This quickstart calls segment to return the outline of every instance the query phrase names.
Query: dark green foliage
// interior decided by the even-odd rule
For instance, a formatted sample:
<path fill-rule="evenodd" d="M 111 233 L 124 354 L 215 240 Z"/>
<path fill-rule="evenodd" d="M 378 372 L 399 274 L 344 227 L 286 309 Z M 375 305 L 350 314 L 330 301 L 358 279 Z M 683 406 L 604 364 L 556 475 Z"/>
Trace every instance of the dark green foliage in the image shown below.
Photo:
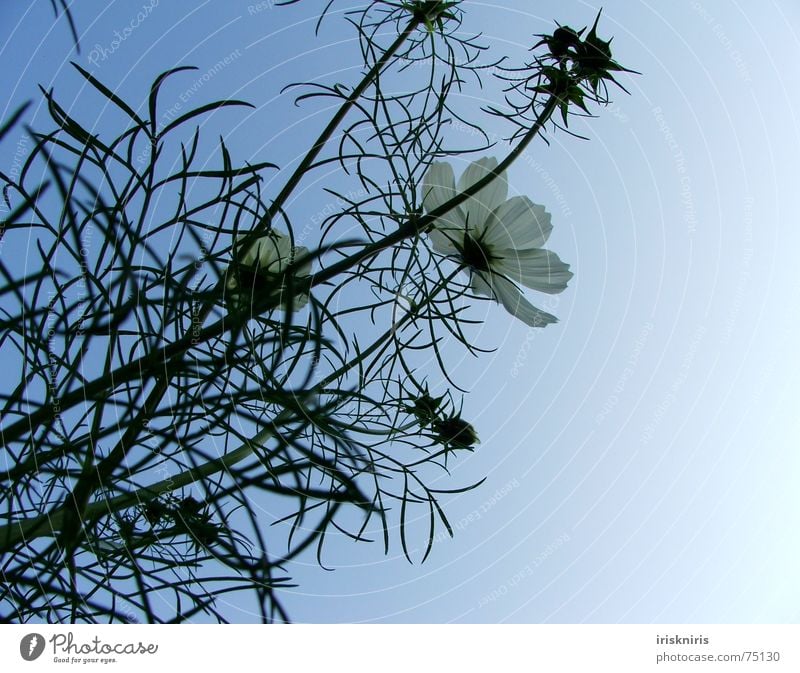
<path fill-rule="evenodd" d="M 410 520 L 425 519 L 428 558 L 438 527 L 453 534 L 439 499 L 478 484 L 435 489 L 453 449 L 473 449 L 478 434 L 456 413 L 445 345 L 449 343 L 479 354 L 469 337 L 464 297 L 469 290 L 449 261 L 429 251 L 424 234 L 436 215 L 422 215 L 419 185 L 431 162 L 444 155 L 484 149 L 490 144 L 478 125 L 459 116 L 448 103 L 449 94 L 500 61 L 480 62 L 484 46 L 459 32 L 461 15 L 455 2 L 376 2 L 346 16 L 357 32 L 366 74 L 358 85 L 305 83 L 296 100 L 338 107 L 295 171 L 279 173 L 277 196 L 263 193 L 264 175 L 278 168 L 267 160 L 236 163 L 223 140 L 210 145 L 195 126 L 211 114 L 222 119 L 247 103 L 227 100 L 203 104 L 163 123 L 159 92 L 190 69 L 174 68 L 156 77 L 147 97 L 147 118 L 90 73 L 76 65 L 96 96 L 118 114 L 113 138 L 91 133 L 97 120 L 73 118 L 52 91 L 43 91 L 53 125 L 47 132 L 31 131 L 33 145 L 18 177 L 0 174 L 10 211 L 2 228 L 8 246 L 29 243 L 28 266 L 0 258 L 0 344 L 12 362 L 0 388 L 0 458 L 0 502 L 4 515 L 0 531 L 0 617 L 6 620 L 172 622 L 228 618 L 215 599 L 232 592 L 244 592 L 263 622 L 289 619 L 278 596 L 294 558 L 311 553 L 323 564 L 327 540 L 342 535 L 360 543 L 378 538 L 387 551 L 394 531 L 409 559 Z M 550 58 L 574 61 L 574 66 L 535 63 L 536 97 L 512 119 L 529 143 L 557 107 L 584 104 L 571 87 L 588 85 L 594 92 L 611 68 L 610 54 L 593 29 L 584 41 L 560 28 L 549 42 Z M 325 188 L 339 206 L 310 233 L 293 223 L 288 198 L 303 180 L 334 165 L 355 189 Z M 274 222 L 311 252 L 269 277 L 235 260 L 234 240 L 245 246 L 270 232 Z M 450 150 L 444 133 L 454 120 L 474 131 L 480 146 Z M 418 371 L 430 361 L 439 366 L 443 391 L 431 392 Z M 21 120 L 22 108 L 0 127 L 0 139 Z M 291 311 L 298 296 L 310 295 L 307 309 Z M 234 302 L 229 294 L 231 276 L 240 291 Z M 311 260 L 312 276 L 296 275 Z M 467 198 L 461 193 L 444 210 Z"/>

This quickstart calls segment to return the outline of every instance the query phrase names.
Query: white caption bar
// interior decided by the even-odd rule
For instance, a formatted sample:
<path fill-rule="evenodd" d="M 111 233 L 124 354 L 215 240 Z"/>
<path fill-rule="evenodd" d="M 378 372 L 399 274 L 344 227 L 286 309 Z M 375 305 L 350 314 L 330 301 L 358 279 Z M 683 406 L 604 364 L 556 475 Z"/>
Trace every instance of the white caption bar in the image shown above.
<path fill-rule="evenodd" d="M 93 670 L 99 667 L 109 671 L 186 670 L 231 673 L 248 670 L 347 673 L 363 669 L 383 673 L 418 671 L 609 671 L 614 673 L 652 671 L 800 671 L 800 625 L 412 625 L 172 626 L 54 626 L 33 624 L 0 628 L 0 657 L 6 671 Z"/>

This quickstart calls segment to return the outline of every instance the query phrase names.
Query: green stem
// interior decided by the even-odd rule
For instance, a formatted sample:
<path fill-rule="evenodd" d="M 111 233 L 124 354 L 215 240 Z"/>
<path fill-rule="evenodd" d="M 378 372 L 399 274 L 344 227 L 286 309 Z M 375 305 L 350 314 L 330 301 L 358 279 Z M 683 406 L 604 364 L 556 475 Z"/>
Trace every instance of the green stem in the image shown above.
<path fill-rule="evenodd" d="M 290 412 L 283 410 L 269 426 L 262 429 L 254 437 L 224 456 L 207 462 L 199 467 L 189 469 L 173 477 L 169 477 L 156 483 L 110 499 L 86 505 L 83 511 L 83 519 L 90 520 L 137 504 L 141 504 L 230 468 L 251 455 L 256 447 L 261 445 L 272 436 L 272 428 L 289 418 Z M 56 511 L 31 519 L 26 519 L 0 528 L 0 549 L 28 539 L 53 536 L 65 526 L 69 524 L 70 516 L 74 516 L 74 510 L 63 506 Z M 445 287 L 458 271 L 458 269 L 447 278 L 412 312 L 407 313 L 365 350 L 320 381 L 313 389 L 319 391 L 366 360 L 434 298 L 439 291 Z"/>
<path fill-rule="evenodd" d="M 151 353 L 136 359 L 109 374 L 94 380 L 63 396 L 57 405 L 43 406 L 13 423 L 4 430 L 0 428 L 0 436 L 6 444 L 18 438 L 24 433 L 50 420 L 57 413 L 57 409 L 65 409 L 109 394 L 112 389 L 111 381 L 117 386 L 147 375 L 153 368 L 167 376 L 173 368 L 177 368 L 181 357 L 190 347 L 217 337 L 237 324 L 229 315 L 202 329 L 199 334 L 192 336 L 188 335 Z M 535 123 L 499 165 L 495 173 L 490 173 L 466 190 L 458 194 L 435 210 L 417 219 L 411 218 L 394 232 L 326 268 L 310 279 L 309 289 L 330 280 L 339 274 L 371 258 L 401 241 L 423 231 L 434 221 L 478 192 L 496 178 L 498 174 L 509 167 L 541 130 L 557 106 L 559 100 L 552 95 L 543 107 Z M 9 471 L 8 478 L 13 479 L 27 470 L 27 462 Z M 40 464 L 45 457 L 39 456 L 35 465 Z M 306 288 L 298 288 L 298 292 L 303 292 Z M 294 266 L 304 261 L 299 259 Z M 53 452 L 54 457 L 62 452 Z"/>
<path fill-rule="evenodd" d="M 114 381 L 117 385 L 146 375 L 154 368 L 162 371 L 165 378 L 170 376 L 170 371 L 184 352 L 193 345 L 203 342 L 224 332 L 226 323 L 230 327 L 232 320 L 223 319 L 211 325 L 196 336 L 188 335 L 153 353 L 143 356 L 108 375 L 95 380 L 64 396 L 58 402 L 57 408 L 63 409 L 104 395 L 110 387 L 109 382 Z M 277 213 L 341 122 L 355 103 L 421 22 L 421 18 L 413 18 L 402 32 L 367 73 L 356 88 L 351 93 L 325 128 L 271 205 L 267 221 Z M 0 432 L 5 443 L 18 439 L 21 434 L 51 419 L 55 414 L 54 405 L 42 407 L 35 412 L 20 419 Z M 321 276 L 313 285 L 327 281 L 328 277 Z"/>
<path fill-rule="evenodd" d="M 417 234 L 449 211 L 462 203 L 488 185 L 512 164 L 541 130 L 555 109 L 559 101 L 552 95 L 543 107 L 535 123 L 520 141 L 498 165 L 497 169 L 431 212 L 419 218 L 410 219 L 391 234 L 330 266 L 314 276 L 309 283 L 310 288 L 327 281 L 339 274 L 373 257 L 403 240 Z M 28 519 L 0 528 L 0 548 L 34 535 L 30 531 L 37 531 L 40 537 L 42 528 L 50 528 L 48 535 L 64 523 L 65 507 L 55 512 L 32 519 Z M 145 362 L 154 361 L 164 367 L 170 366 L 176 354 L 182 355 L 183 351 L 179 346 L 186 339 L 181 339 L 149 356 L 143 357 L 119 369 L 111 377 L 119 386 L 128 370 L 141 376 Z M 207 475 L 196 470 L 182 473 L 180 487 L 233 465 L 252 453 L 252 443 L 248 442 L 224 457 L 208 463 L 202 467 L 211 470 Z M 113 503 L 134 504 L 139 493 L 144 497 L 161 487 L 165 482 L 153 485 L 108 501 L 89 505 L 85 513 L 96 512 L 101 513 Z M 370 355 L 397 330 L 398 324 L 389 330 L 365 351 L 321 382 L 317 387 L 323 387 Z M 12 435 L 14 430 L 29 428 L 49 418 L 53 411 L 52 407 L 44 407 L 9 427 L 7 432 Z M 81 393 L 76 400 L 81 401 L 99 394 L 107 388 L 109 376 L 88 384 L 72 394 Z M 220 334 L 230 327 L 230 320 L 223 319 L 203 329 L 193 343 L 204 341 Z M 400 324 L 411 318 L 412 313 L 408 313 L 401 319 Z M 157 493 L 147 499 L 157 498 Z"/>
<path fill-rule="evenodd" d="M 173 477 L 169 477 L 152 485 L 110 499 L 89 504 L 84 511 L 85 519 L 93 519 L 138 504 L 146 503 L 164 494 L 181 488 L 233 466 L 251 454 L 255 447 L 268 439 L 271 433 L 269 428 L 264 428 L 250 440 L 224 456 L 210 461 L 199 467 L 187 470 Z M 68 510 L 63 507 L 54 512 L 30 519 L 26 519 L 0 528 L 0 548 L 5 548 L 18 542 L 40 537 L 54 536 L 63 527 Z"/>
<path fill-rule="evenodd" d="M 322 132 L 317 140 L 297 167 L 268 210 L 268 215 L 262 220 L 262 224 L 270 222 L 283 206 L 286 200 L 294 190 L 326 144 L 352 107 L 380 73 L 386 65 L 412 33 L 423 20 L 419 18 L 412 18 L 404 30 L 383 54 L 367 73 L 358 86 L 354 89 Z"/>
<path fill-rule="evenodd" d="M 269 224 L 282 207 L 354 104 L 378 76 L 390 60 L 420 23 L 422 19 L 415 18 L 410 21 L 404 30 L 381 56 L 351 93 L 327 125 L 268 209 L 268 213 L 249 235 L 255 237 L 265 224 Z M 142 409 L 111 452 L 91 472 L 87 471 L 70 494 L 65 498 L 76 503 L 75 516 L 81 518 L 93 490 L 111 475 L 124 458 L 128 448 L 132 446 L 142 427 L 168 390 L 172 375 L 164 373 L 156 382 L 156 386 L 147 399 Z M 201 324 L 210 310 L 210 304 L 201 320 Z M 76 530 L 80 522 L 76 520 L 71 523 Z M 150 194 L 148 190 L 145 207 L 146 209 Z"/>

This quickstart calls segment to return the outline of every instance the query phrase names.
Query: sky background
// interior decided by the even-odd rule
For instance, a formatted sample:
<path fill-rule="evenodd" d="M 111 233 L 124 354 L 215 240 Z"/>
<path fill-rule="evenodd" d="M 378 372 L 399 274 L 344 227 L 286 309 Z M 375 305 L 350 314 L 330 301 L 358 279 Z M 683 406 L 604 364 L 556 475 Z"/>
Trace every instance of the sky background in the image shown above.
<path fill-rule="evenodd" d="M 554 232 L 547 246 L 572 265 L 575 277 L 563 294 L 534 303 L 560 316 L 559 324 L 534 332 L 493 305 L 475 307 L 488 318 L 474 338 L 498 350 L 475 361 L 454 346 L 451 361 L 458 380 L 471 389 L 463 408 L 483 442 L 453 473 L 459 484 L 487 476 L 482 488 L 450 499 L 446 506 L 456 537 L 439 539 L 425 565 L 407 563 L 397 543 L 385 557 L 380 546 L 333 541 L 323 570 L 310 558 L 289 570 L 300 586 L 282 595 L 295 621 L 476 622 L 796 622 L 800 616 L 800 545 L 799 359 L 795 348 L 800 327 L 797 217 L 800 67 L 800 8 L 794 0 L 766 0 L 757 6 L 729 0 L 657 2 L 610 0 L 603 3 L 600 36 L 613 36 L 614 56 L 641 75 L 622 78 L 630 96 L 618 91 L 597 119 L 576 119 L 572 128 L 590 141 L 559 134 L 536 144 L 509 172 L 512 191 L 527 195 L 553 213 Z M 287 164 L 296 158 L 308 130 L 318 129 L 330 115 L 322 106 L 295 109 L 281 87 L 302 79 L 354 83 L 360 73 L 351 30 L 335 10 L 315 38 L 316 0 L 281 9 L 266 2 L 85 2 L 74 8 L 82 50 L 76 54 L 65 21 L 54 22 L 49 1 L 0 4 L 1 118 L 24 100 L 37 97 L 37 86 L 52 87 L 71 115 L 97 118 L 96 103 L 68 62 L 74 60 L 128 100 L 144 100 L 153 77 L 177 64 L 199 67 L 172 83 L 164 101 L 236 98 L 252 102 L 255 109 L 214 115 L 235 158 Z M 521 59 L 537 33 L 552 31 L 554 21 L 576 27 L 591 24 L 600 6 L 589 2 L 467 2 L 463 31 L 478 32 L 497 53 Z M 12 173 L 27 148 L 20 133 L 2 145 L 1 169 Z M 305 204 L 300 193 L 294 203 L 295 223 L 322 211 L 326 204 Z M 458 103 L 475 108 L 492 100 L 492 92 L 470 88 Z M 46 110 L 34 104 L 25 119 L 46 121 Z M 230 605 L 231 619 L 249 621 L 247 610 Z M 202 76 L 227 56 L 229 65 L 212 77 Z M 501 134 L 504 129 L 487 117 L 484 129 Z M 114 47 L 115 31 L 130 33 Z"/>

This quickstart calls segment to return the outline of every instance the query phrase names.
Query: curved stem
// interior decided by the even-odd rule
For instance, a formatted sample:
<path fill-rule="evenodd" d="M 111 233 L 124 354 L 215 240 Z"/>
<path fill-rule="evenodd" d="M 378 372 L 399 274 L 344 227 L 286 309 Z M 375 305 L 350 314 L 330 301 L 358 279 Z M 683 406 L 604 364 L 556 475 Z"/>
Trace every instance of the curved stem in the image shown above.
<path fill-rule="evenodd" d="M 366 74 L 358 86 L 354 89 L 322 132 L 314 144 L 304 157 L 293 173 L 268 210 L 267 216 L 261 221 L 260 225 L 267 223 L 280 211 L 286 201 L 315 160 L 318 155 L 352 107 L 380 73 L 389 61 L 397 52 L 410 35 L 420 24 L 422 19 L 414 17 L 410 20 L 406 27 Z"/>
<path fill-rule="evenodd" d="M 143 376 L 154 368 L 161 368 L 164 379 L 171 378 L 172 361 L 183 354 L 189 347 L 224 333 L 226 320 L 222 319 L 211 325 L 196 336 L 188 335 L 153 353 L 141 357 L 110 374 L 95 380 L 64 396 L 58 402 L 58 406 L 62 409 L 87 400 L 102 396 L 109 387 L 109 381 L 114 381 L 117 385 Z M 269 208 L 268 215 L 260 224 L 271 219 L 279 210 L 357 100 L 371 84 L 412 33 L 420 24 L 422 19 L 416 17 L 411 19 L 403 31 L 383 54 L 354 89 L 322 132 Z M 0 427 L 0 436 L 4 443 L 17 439 L 20 434 L 51 419 L 55 412 L 52 406 L 43 407 L 12 424 L 4 431 Z M 321 277 L 311 286 L 327 281 L 329 277 Z M 227 320 L 229 326 L 236 321 Z M 262 310 L 270 308 L 266 304 Z"/>
<path fill-rule="evenodd" d="M 401 241 L 423 231 L 438 218 L 468 199 L 489 184 L 513 163 L 541 130 L 557 106 L 559 100 L 552 95 L 544 105 L 535 123 L 520 141 L 498 165 L 497 169 L 434 210 L 419 218 L 411 218 L 393 233 L 332 265 L 310 279 L 309 288 L 327 281 L 341 273 L 371 258 Z M 49 534 L 63 524 L 66 508 L 62 507 L 54 513 L 22 521 L 0 528 L 0 548 L 26 538 L 42 536 L 42 527 L 51 528 Z M 147 363 L 161 364 L 166 374 L 175 364 L 176 355 L 182 356 L 186 346 L 183 339 L 122 367 L 110 376 L 118 385 L 133 374 L 142 375 Z M 211 472 L 189 471 L 180 474 L 181 483 L 172 489 L 183 486 L 233 465 L 252 453 L 252 443 L 246 443 L 226 456 L 206 464 L 203 468 Z M 138 502 L 137 497 L 152 499 L 164 491 L 156 492 L 165 482 L 150 486 L 105 502 L 89 504 L 84 514 L 101 513 L 114 502 L 116 509 Z M 397 330 L 397 323 L 365 351 L 321 382 L 318 387 L 323 387 L 340 375 L 361 362 L 385 342 Z M 52 407 L 43 407 L 9 427 L 8 432 L 24 429 L 46 420 L 54 413 Z M 88 384 L 67 397 L 77 396 L 76 402 L 102 393 L 108 386 L 109 376 Z M 224 318 L 201 331 L 192 343 L 206 340 L 218 335 L 230 328 L 230 322 Z M 408 313 L 398 323 L 403 323 L 414 314 Z"/>
<path fill-rule="evenodd" d="M 173 491 L 229 468 L 253 453 L 254 447 L 269 438 L 271 432 L 269 428 L 264 428 L 250 440 L 224 456 L 210 461 L 199 467 L 187 470 L 173 477 L 168 477 L 152 485 L 103 501 L 89 504 L 84 511 L 85 518 L 90 519 L 138 504 L 145 503 L 154 499 L 165 493 Z M 68 510 L 62 507 L 54 512 L 0 527 L 0 549 L 33 538 L 54 536 L 64 525 Z"/>
<path fill-rule="evenodd" d="M 412 18 L 403 31 L 381 56 L 353 90 L 327 125 L 268 209 L 267 214 L 245 238 L 244 246 L 250 237 L 255 238 L 281 209 L 283 205 L 352 107 L 420 23 L 422 19 Z M 147 399 L 141 410 L 112 450 L 94 469 L 87 465 L 82 476 L 72 491 L 65 496 L 65 502 L 75 502 L 74 519 L 68 524 L 77 530 L 92 492 L 105 478 L 109 477 L 122 461 L 147 420 L 166 394 L 173 374 L 165 371 L 157 380 L 155 387 Z M 150 198 L 150 190 L 146 194 L 144 213 Z M 200 322 L 204 321 L 211 306 L 209 305 Z M 152 170 L 149 177 L 152 184 L 153 174 Z"/>
<path fill-rule="evenodd" d="M 151 353 L 138 358 L 110 373 L 92 381 L 63 396 L 57 405 L 43 406 L 13 423 L 5 429 L 0 428 L 0 438 L 5 444 L 52 418 L 60 410 L 106 395 L 114 387 L 139 378 L 145 378 L 153 369 L 166 376 L 179 367 L 182 356 L 191 346 L 203 343 L 239 325 L 239 321 L 231 316 L 226 316 L 201 330 L 199 334 L 188 335 Z M 311 277 L 308 283 L 308 289 L 326 282 L 343 272 L 360 264 L 401 241 L 423 231 L 437 219 L 488 185 L 518 157 L 541 130 L 557 106 L 559 100 L 552 95 L 544 105 L 535 123 L 520 141 L 499 164 L 495 172 L 488 174 L 465 191 L 458 194 L 435 210 L 419 218 L 411 218 L 394 232 L 333 264 Z M 9 470 L 9 478 L 18 473 L 23 466 Z M 302 259 L 289 266 L 289 270 L 303 263 Z M 301 286 L 297 291 L 301 293 L 307 290 Z M 269 308 L 265 302 L 264 309 Z"/>
<path fill-rule="evenodd" d="M 251 455 L 256 447 L 262 444 L 273 435 L 272 427 L 288 419 L 289 412 L 284 410 L 266 427 L 240 446 L 224 456 L 209 461 L 198 467 L 188 469 L 173 477 L 168 477 L 156 483 L 107 500 L 88 504 L 83 511 L 83 518 L 90 520 L 137 504 L 141 504 L 230 468 Z M 26 519 L 6 526 L 0 526 L 0 549 L 8 547 L 20 541 L 42 537 L 54 536 L 66 526 L 75 513 L 73 508 L 62 506 L 53 512 L 30 519 Z M 313 389 L 319 391 L 362 363 L 386 343 L 389 338 L 417 315 L 420 309 L 428 305 L 460 270 L 456 269 L 451 275 L 441 281 L 436 289 L 412 311 L 405 314 L 365 350 L 321 380 Z M 360 428 L 358 432 L 368 432 Z"/>

